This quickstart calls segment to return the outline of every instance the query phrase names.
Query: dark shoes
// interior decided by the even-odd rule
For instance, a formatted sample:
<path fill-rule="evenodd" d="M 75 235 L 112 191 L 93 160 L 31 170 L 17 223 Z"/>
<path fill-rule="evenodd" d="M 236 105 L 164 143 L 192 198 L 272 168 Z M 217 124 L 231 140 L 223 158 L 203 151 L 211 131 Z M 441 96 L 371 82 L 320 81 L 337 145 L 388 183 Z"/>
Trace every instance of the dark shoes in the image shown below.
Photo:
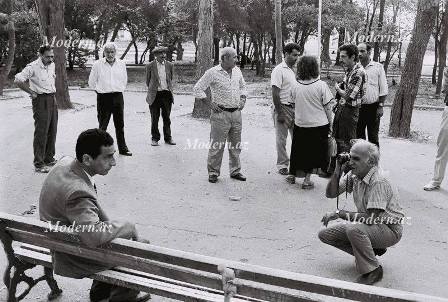
<path fill-rule="evenodd" d="M 242 181 L 246 181 L 246 177 L 242 174 L 240 173 L 236 173 L 238 174 L 231 175 L 230 177 L 237 180 Z"/>
<path fill-rule="evenodd" d="M 381 264 L 379 267 L 372 271 L 368 273 L 364 274 L 358 278 L 356 282 L 362 284 L 368 285 L 372 285 L 381 280 L 383 276 L 383 270 Z"/>
<path fill-rule="evenodd" d="M 132 153 L 128 150 L 124 151 L 120 151 L 119 154 L 121 155 L 128 156 L 132 156 Z"/>
<path fill-rule="evenodd" d="M 374 248 L 373 250 L 375 255 L 377 256 L 381 256 L 386 253 L 387 249 L 385 247 L 384 249 L 378 248 Z"/>
<path fill-rule="evenodd" d="M 167 141 L 164 142 L 167 144 L 172 145 L 176 145 L 176 143 L 171 139 Z"/>
<path fill-rule="evenodd" d="M 289 171 L 288 172 L 288 168 L 282 168 L 278 170 L 278 173 L 282 175 L 288 175 Z"/>
<path fill-rule="evenodd" d="M 46 166 L 42 166 L 40 167 L 35 167 L 35 172 L 40 173 L 48 173 L 50 170 L 51 169 Z"/>
<path fill-rule="evenodd" d="M 216 183 L 218 180 L 218 176 L 216 175 L 209 175 L 208 181 L 211 183 Z"/>

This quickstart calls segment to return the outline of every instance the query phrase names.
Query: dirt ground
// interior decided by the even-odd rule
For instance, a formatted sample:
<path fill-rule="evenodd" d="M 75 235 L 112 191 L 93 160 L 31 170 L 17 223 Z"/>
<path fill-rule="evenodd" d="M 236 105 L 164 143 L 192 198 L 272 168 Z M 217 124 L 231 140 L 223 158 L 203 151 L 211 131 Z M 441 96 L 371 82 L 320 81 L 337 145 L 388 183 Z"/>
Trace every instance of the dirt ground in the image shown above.
<path fill-rule="evenodd" d="M 243 172 L 248 178 L 247 182 L 233 181 L 228 176 L 228 157 L 225 153 L 220 181 L 216 184 L 208 184 L 206 166 L 207 150 L 188 148 L 195 140 L 206 143 L 209 138 L 209 121 L 192 119 L 193 96 L 189 95 L 176 95 L 172 115 L 172 132 L 178 146 L 150 147 L 150 117 L 143 93 L 125 92 L 125 132 L 129 148 L 135 154 L 131 157 L 117 156 L 117 164 L 106 177 L 95 177 L 101 203 L 111 217 L 135 222 L 141 235 L 156 245 L 296 272 L 350 281 L 357 277 L 352 257 L 321 243 L 316 236 L 321 227 L 320 219 L 324 213 L 335 208 L 335 201 L 324 197 L 325 179 L 315 178 L 316 186 L 311 192 L 300 189 L 300 183 L 291 186 L 276 172 L 273 122 L 270 115 L 270 100 L 260 97 L 250 97 L 243 112 L 243 138 L 246 148 L 241 155 Z M 448 182 L 437 192 L 424 192 L 421 187 L 431 178 L 435 151 L 435 142 L 441 115 L 441 111 L 415 111 L 412 125 L 414 140 L 392 139 L 384 136 L 390 115 L 387 107 L 382 123 L 381 152 L 381 165 L 388 173 L 400 190 L 401 202 L 411 224 L 405 227 L 403 239 L 380 259 L 384 268 L 384 278 L 377 286 L 447 297 L 448 263 L 447 259 L 448 245 L 447 225 L 448 203 Z M 30 99 L 26 97 L 0 100 L 0 134 L 2 163 L 0 167 L 0 210 L 18 215 L 37 203 L 40 189 L 45 175 L 33 173 L 32 146 L 33 124 Z M 73 90 L 69 93 L 77 109 L 60 111 L 57 144 L 57 156 L 74 155 L 75 138 L 83 130 L 97 126 L 95 93 L 91 91 Z M 56 277 L 65 294 L 57 301 L 88 301 L 89 280 L 74 281 L 63 277 Z M 47 287 L 43 283 L 34 289 L 25 301 L 46 301 Z M 0 252 L 0 270 L 5 267 L 5 256 Z M 5 299 L 5 288 L 0 285 L 0 302 Z M 352 208 L 351 199 L 341 198 L 348 208 Z M 241 200 L 231 201 L 228 196 L 240 196 Z M 114 133 L 112 121 L 108 131 Z"/>

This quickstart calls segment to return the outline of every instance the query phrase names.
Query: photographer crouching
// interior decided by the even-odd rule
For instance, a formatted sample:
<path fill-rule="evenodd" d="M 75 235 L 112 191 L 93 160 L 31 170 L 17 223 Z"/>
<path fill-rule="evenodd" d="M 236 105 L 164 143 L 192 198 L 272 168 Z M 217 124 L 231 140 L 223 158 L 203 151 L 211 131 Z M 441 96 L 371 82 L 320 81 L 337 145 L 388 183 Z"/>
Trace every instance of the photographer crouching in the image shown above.
<path fill-rule="evenodd" d="M 381 280 L 383 275 L 383 270 L 376 257 L 384 254 L 387 248 L 400 241 L 402 234 L 404 214 L 398 200 L 398 194 L 389 181 L 378 171 L 379 153 L 377 146 L 364 140 L 357 140 L 350 150 L 350 154 L 344 153 L 338 156 L 335 170 L 326 188 L 326 198 L 335 198 L 343 192 L 353 193 L 353 197 L 357 212 L 351 212 L 337 209 L 336 211 L 327 213 L 321 220 L 326 227 L 331 220 L 343 219 L 354 223 L 341 223 L 321 230 L 318 235 L 320 240 L 341 250 L 355 256 L 356 268 L 361 275 L 356 282 L 363 284 L 371 285 Z M 341 180 L 342 172 L 352 170 L 345 175 Z"/>

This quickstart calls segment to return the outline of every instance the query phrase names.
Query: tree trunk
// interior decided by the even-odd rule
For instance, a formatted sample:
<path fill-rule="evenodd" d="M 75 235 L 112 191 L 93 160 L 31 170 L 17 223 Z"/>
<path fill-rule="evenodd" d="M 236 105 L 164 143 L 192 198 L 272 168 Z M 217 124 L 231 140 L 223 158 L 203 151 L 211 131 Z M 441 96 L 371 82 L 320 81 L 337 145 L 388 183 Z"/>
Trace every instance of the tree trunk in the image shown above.
<path fill-rule="evenodd" d="M 124 52 L 120 58 L 122 60 L 124 59 L 131 47 L 134 43 L 135 41 L 133 40 L 131 41 L 130 42 Z"/>
<path fill-rule="evenodd" d="M 367 36 L 371 30 L 373 25 L 374 17 L 375 19 L 376 10 L 378 5 L 378 1 L 381 1 L 379 0 L 373 0 L 372 17 L 371 15 L 369 26 L 368 24 L 368 29 L 366 33 Z"/>
<path fill-rule="evenodd" d="M 322 32 L 322 38 L 321 36 L 322 45 L 321 62 L 328 66 L 331 66 L 332 60 L 331 62 L 330 51 L 330 47 L 331 29 L 329 28 L 324 28 Z"/>
<path fill-rule="evenodd" d="M 243 38 L 243 46 L 242 55 L 240 61 L 240 68 L 243 69 L 244 69 L 244 67 L 246 63 L 246 41 L 247 35 L 248 34 L 244 33 Z"/>
<path fill-rule="evenodd" d="M 401 78 L 400 85 L 396 93 L 392 108 L 390 119 L 390 124 L 389 135 L 395 137 L 409 137 L 410 133 L 410 126 L 414 102 L 418 91 L 419 81 L 421 74 L 423 60 L 426 49 L 434 24 L 434 20 L 437 13 L 438 6 L 430 6 L 430 3 L 425 0 L 419 0 L 417 13 L 414 26 L 411 40 L 407 50 L 405 62 Z"/>
<path fill-rule="evenodd" d="M 7 80 L 13 64 L 15 52 L 16 43 L 15 42 L 15 28 L 13 19 L 11 17 L 13 4 L 13 0 L 9 0 L 6 4 L 7 10 L 7 14 L 3 16 L 8 19 L 8 22 L 3 28 L 7 30 L 8 34 L 8 55 L 3 68 L 1 68 L 0 79 L 0 95 L 4 95 L 3 94 L 4 87 Z"/>
<path fill-rule="evenodd" d="M 134 39 L 133 47 L 134 45 L 135 55 L 135 64 L 138 64 L 138 47 Z"/>
<path fill-rule="evenodd" d="M 193 27 L 193 33 L 192 37 L 195 48 L 195 57 L 194 61 L 196 64 L 197 60 L 197 54 L 198 50 L 197 37 L 198 32 Z"/>
<path fill-rule="evenodd" d="M 198 80 L 207 70 L 213 66 L 212 57 L 213 28 L 213 0 L 200 0 L 199 5 L 198 34 L 198 60 L 196 76 Z M 195 101 L 192 116 L 196 118 L 209 118 L 211 113 L 210 109 L 211 97 L 210 89 L 207 89 L 207 99 L 205 100 L 195 99 Z"/>
<path fill-rule="evenodd" d="M 236 42 L 236 50 L 238 57 L 240 54 L 240 40 L 241 36 L 240 32 L 238 32 L 235 34 Z"/>
<path fill-rule="evenodd" d="M 281 0 L 275 0 L 275 37 L 274 48 L 276 49 L 275 54 L 275 63 L 279 64 L 282 60 L 282 28 L 281 7 Z M 274 54 L 274 49 L 273 52 Z"/>
<path fill-rule="evenodd" d="M 64 23 L 64 12 L 65 0 L 36 0 L 37 5 L 38 7 L 40 22 L 43 28 L 42 32 L 45 34 L 47 41 L 51 41 L 55 38 L 54 48 L 56 80 L 55 79 L 56 93 L 55 94 L 59 109 L 63 109 L 74 108 L 70 100 L 66 70 L 65 46 Z"/>
<path fill-rule="evenodd" d="M 335 66 L 337 66 L 341 65 L 340 58 L 340 54 L 339 47 L 343 45 L 345 41 L 345 33 L 346 31 L 344 27 L 340 27 L 338 30 L 338 46 L 337 53 L 335 61 Z"/>
<path fill-rule="evenodd" d="M 438 52 L 440 47 L 439 40 L 441 28 L 441 24 L 442 20 L 441 19 L 439 23 L 440 11 L 440 7 L 437 11 L 436 20 L 436 27 L 434 33 L 433 31 L 434 45 L 434 61 L 432 75 L 432 83 L 434 86 L 437 82 L 437 78 L 436 80 L 437 75 L 438 57 Z"/>
<path fill-rule="evenodd" d="M 436 94 L 440 94 L 442 89 L 443 72 L 446 65 L 447 46 L 448 38 L 448 0 L 446 0 L 445 6 L 445 10 L 442 17 L 441 26 L 440 46 L 439 53 L 439 67 L 436 90 Z"/>
<path fill-rule="evenodd" d="M 183 59 L 183 57 L 184 49 L 183 49 L 181 41 L 179 41 L 181 40 L 177 41 L 176 54 L 176 60 L 178 61 L 182 61 Z"/>
<path fill-rule="evenodd" d="M 109 41 L 114 42 L 118 34 L 118 30 L 119 31 L 121 27 L 121 23 L 117 23 L 115 27 L 114 28 L 111 39 L 111 40 Z"/>
<path fill-rule="evenodd" d="M 390 40 L 388 43 L 386 54 L 386 58 L 384 63 L 383 66 L 386 73 L 387 75 L 388 67 L 393 56 L 391 56 L 392 43 Z M 397 2 L 397 4 L 393 9 L 393 17 L 392 24 L 396 25 L 396 23 L 397 18 L 400 5 L 399 7 L 400 2 Z"/>
<path fill-rule="evenodd" d="M 382 32 L 382 28 L 383 24 L 384 16 L 385 0 L 380 0 L 380 8 L 378 20 L 377 30 L 377 34 L 379 34 Z M 374 46 L 373 61 L 379 62 L 380 60 L 380 51 L 379 42 L 375 42 Z"/>
<path fill-rule="evenodd" d="M 215 38 L 217 37 L 213 38 L 213 56 L 214 60 L 213 64 L 215 65 L 219 64 L 219 59 L 220 61 L 219 54 L 219 46 L 220 38 Z"/>

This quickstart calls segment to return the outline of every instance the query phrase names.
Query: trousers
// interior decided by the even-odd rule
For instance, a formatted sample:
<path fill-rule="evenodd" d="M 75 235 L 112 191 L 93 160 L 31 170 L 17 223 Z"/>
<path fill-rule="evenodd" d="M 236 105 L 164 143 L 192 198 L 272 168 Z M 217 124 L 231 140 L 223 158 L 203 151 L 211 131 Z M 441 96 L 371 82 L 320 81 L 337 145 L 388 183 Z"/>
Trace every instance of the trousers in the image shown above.
<path fill-rule="evenodd" d="M 360 109 L 359 113 L 359 117 L 357 125 L 357 138 L 366 139 L 366 129 L 367 127 L 368 141 L 378 146 L 379 148 L 379 135 L 380 117 L 377 116 L 378 102 L 371 104 L 363 104 Z"/>
<path fill-rule="evenodd" d="M 112 114 L 114 123 L 117 142 L 119 152 L 124 152 L 129 151 L 125 141 L 124 132 L 124 119 L 123 115 L 124 105 L 123 95 L 122 92 L 114 92 L 110 93 L 97 93 L 97 115 L 99 124 L 99 128 L 106 131 Z"/>
<path fill-rule="evenodd" d="M 229 156 L 229 167 L 230 175 L 234 175 L 240 172 L 241 168 L 240 158 L 241 148 L 242 119 L 240 109 L 232 112 L 225 111 L 219 112 L 211 111 L 210 121 L 211 125 L 210 140 L 210 146 L 208 154 L 207 167 L 209 175 L 220 175 L 220 171 L 224 149 L 227 141 Z"/>
<path fill-rule="evenodd" d="M 440 185 L 443 180 L 448 161 L 448 105 L 446 105 L 444 111 L 442 115 L 442 120 L 440 130 L 437 141 L 437 151 L 434 168 L 434 173 L 432 181 L 435 185 Z"/>
<path fill-rule="evenodd" d="M 386 248 L 396 244 L 401 239 L 402 233 L 402 225 L 396 225 L 376 224 L 370 225 L 359 223 L 343 223 L 321 230 L 317 236 L 322 242 L 335 247 L 354 256 L 357 270 L 361 274 L 368 273 L 379 267 L 379 263 L 372 248 Z"/>
<path fill-rule="evenodd" d="M 58 113 L 57 103 L 53 94 L 39 94 L 36 98 L 32 100 L 32 106 L 35 129 L 34 132 L 33 148 L 34 154 L 34 167 L 41 167 L 48 163 L 54 161 L 56 137 L 57 133 Z"/>
<path fill-rule="evenodd" d="M 286 118 L 286 121 L 283 123 L 277 123 L 277 117 L 278 115 L 274 107 L 272 110 L 272 116 L 274 124 L 276 137 L 277 162 L 277 169 L 279 170 L 283 168 L 288 168 L 289 164 L 289 157 L 286 148 L 288 133 L 288 131 L 292 140 L 293 135 L 294 123 L 294 108 L 282 105 L 283 110 L 286 111 L 287 117 L 292 115 L 292 118 Z"/>
<path fill-rule="evenodd" d="M 159 141 L 160 139 L 160 133 L 158 128 L 159 118 L 161 113 L 163 121 L 163 132 L 165 141 L 169 141 L 172 139 L 171 135 L 171 131 L 170 124 L 171 126 L 170 116 L 173 100 L 173 96 L 171 91 L 165 90 L 163 91 L 158 91 L 155 98 L 154 102 L 149 106 L 151 117 L 151 132 L 152 140 Z"/>

